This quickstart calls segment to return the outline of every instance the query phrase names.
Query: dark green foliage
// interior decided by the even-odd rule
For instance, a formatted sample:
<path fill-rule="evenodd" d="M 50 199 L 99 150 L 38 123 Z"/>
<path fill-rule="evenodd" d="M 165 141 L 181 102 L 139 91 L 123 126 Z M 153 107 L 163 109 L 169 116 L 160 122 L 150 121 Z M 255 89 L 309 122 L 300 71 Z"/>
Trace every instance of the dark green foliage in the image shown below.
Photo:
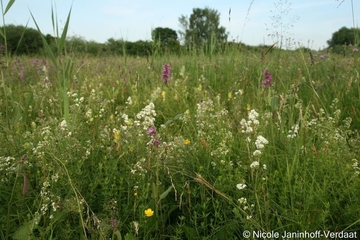
<path fill-rule="evenodd" d="M 88 54 L 95 56 L 103 54 L 106 50 L 105 45 L 94 41 L 86 41 L 83 37 L 79 36 L 72 36 L 67 39 L 67 44 L 69 47 L 70 51 L 79 54 L 79 53 Z"/>
<path fill-rule="evenodd" d="M 193 8 L 193 12 L 188 20 L 183 14 L 179 19 L 180 24 L 184 30 L 179 32 L 184 39 L 186 45 L 193 45 L 197 46 L 208 43 L 212 41 L 217 42 L 227 42 L 227 35 L 225 27 L 219 27 L 220 21 L 220 15 L 218 11 L 207 7 L 203 9 L 197 8 Z"/>
<path fill-rule="evenodd" d="M 337 32 L 333 33 L 332 38 L 329 40 L 327 42 L 329 46 L 330 47 L 334 47 L 338 45 L 353 45 L 357 46 L 359 45 L 359 41 L 360 29 L 358 28 L 353 28 L 341 27 Z"/>
<path fill-rule="evenodd" d="M 121 40 L 116 40 L 112 38 L 109 38 L 105 44 L 106 49 L 108 54 L 115 55 L 123 55 L 142 56 L 146 56 L 150 55 L 151 51 L 151 43 L 147 41 L 143 41 L 141 40 L 134 42 L 127 41 Z"/>
<path fill-rule="evenodd" d="M 27 28 L 23 26 L 16 26 L 11 24 L 1 28 L 5 28 L 8 52 L 12 54 L 16 54 L 20 55 L 27 54 L 34 54 L 38 53 L 43 47 L 42 40 L 40 34 L 37 30 L 31 28 Z M 0 44 L 4 45 L 4 38 L 0 39 Z"/>
<path fill-rule="evenodd" d="M 152 38 L 154 43 L 159 43 L 162 52 L 165 53 L 179 53 L 181 48 L 180 44 L 178 40 L 178 36 L 175 30 L 169 28 L 165 28 L 157 27 L 152 32 Z"/>
<path fill-rule="evenodd" d="M 152 37 L 153 41 L 159 41 L 163 44 L 167 45 L 171 39 L 175 40 L 176 41 L 179 39 L 175 30 L 169 28 L 165 28 L 157 27 L 152 32 Z"/>

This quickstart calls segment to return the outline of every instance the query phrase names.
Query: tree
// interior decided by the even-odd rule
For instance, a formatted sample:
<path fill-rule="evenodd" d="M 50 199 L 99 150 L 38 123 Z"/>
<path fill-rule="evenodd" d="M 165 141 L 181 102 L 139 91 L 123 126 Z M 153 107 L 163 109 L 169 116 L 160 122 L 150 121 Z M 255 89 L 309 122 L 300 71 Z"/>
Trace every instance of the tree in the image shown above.
<path fill-rule="evenodd" d="M 208 43 L 211 41 L 216 42 L 222 42 L 222 43 L 227 41 L 227 35 L 225 27 L 219 27 L 220 18 L 220 14 L 215 10 L 214 10 L 207 7 L 203 9 L 197 8 L 193 8 L 193 13 L 191 14 L 189 19 L 183 15 L 179 17 L 179 22 L 183 30 L 179 32 L 186 44 L 193 44 L 197 46 Z"/>
<path fill-rule="evenodd" d="M 174 30 L 169 28 L 165 28 L 157 27 L 152 32 L 152 40 L 157 44 L 159 44 L 161 51 L 161 53 L 179 53 L 181 47 L 178 38 L 177 32 Z"/>
<path fill-rule="evenodd" d="M 1 28 L 5 28 L 6 33 L 7 49 L 11 54 L 34 54 L 39 53 L 42 48 L 43 50 L 43 44 L 42 39 L 40 33 L 36 30 L 31 28 L 27 28 L 23 26 L 17 26 L 10 24 Z M 5 41 L 2 37 L 0 40 L 0 44 L 4 44 Z"/>
<path fill-rule="evenodd" d="M 356 28 L 352 28 L 350 29 L 346 27 L 341 27 L 337 32 L 333 33 L 332 38 L 329 40 L 327 42 L 329 46 L 330 47 L 334 47 L 338 45 L 350 45 L 348 44 L 355 45 L 359 45 L 360 29 Z"/>
<path fill-rule="evenodd" d="M 152 40 L 155 41 L 160 41 L 162 45 L 163 44 L 166 45 L 169 43 L 170 39 L 172 39 L 176 41 L 179 39 L 175 30 L 169 28 L 165 28 L 157 27 L 152 32 Z"/>

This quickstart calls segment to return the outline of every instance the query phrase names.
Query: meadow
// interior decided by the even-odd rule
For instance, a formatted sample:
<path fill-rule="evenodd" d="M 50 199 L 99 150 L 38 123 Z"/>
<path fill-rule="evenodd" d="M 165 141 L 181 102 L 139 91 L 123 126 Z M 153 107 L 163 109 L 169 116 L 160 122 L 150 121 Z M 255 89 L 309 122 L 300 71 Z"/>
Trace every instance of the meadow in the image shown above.
<path fill-rule="evenodd" d="M 243 239 L 245 231 L 266 233 L 275 232 L 342 232 L 350 238 L 360 234 L 360 92 L 359 53 L 349 46 L 344 46 L 347 50 L 347 56 L 326 52 L 310 52 L 305 49 L 287 51 L 272 47 L 247 49 L 234 45 L 220 53 L 190 52 L 178 55 L 156 54 L 147 57 L 117 56 L 85 56 L 68 51 L 64 44 L 69 18 L 57 46 L 60 54 L 56 54 L 45 44 L 45 56 L 10 56 L 6 51 L 1 53 L 0 116 L 0 239 Z"/>
<path fill-rule="evenodd" d="M 0 142 L 1 200 L 0 237 L 4 239 L 240 239 L 243 231 L 321 231 L 360 231 L 360 196 L 359 133 L 360 91 L 358 65 L 358 53 L 345 57 L 338 55 L 279 50 L 252 52 L 231 49 L 224 54 L 212 55 L 154 56 L 150 58 L 124 57 L 82 57 L 71 55 L 59 57 L 57 67 L 48 59 L 21 57 L 13 58 L 7 68 L 2 67 L 1 98 L 0 103 L 2 136 Z"/>

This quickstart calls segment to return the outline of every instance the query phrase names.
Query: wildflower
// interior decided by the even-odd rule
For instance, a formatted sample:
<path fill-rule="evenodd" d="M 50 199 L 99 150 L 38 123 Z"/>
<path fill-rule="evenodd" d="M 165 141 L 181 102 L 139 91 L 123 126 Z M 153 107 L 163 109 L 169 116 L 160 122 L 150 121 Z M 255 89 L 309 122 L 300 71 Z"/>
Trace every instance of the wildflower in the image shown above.
<path fill-rule="evenodd" d="M 358 48 L 353 48 L 353 51 L 354 53 L 359 51 Z"/>
<path fill-rule="evenodd" d="M 66 120 L 62 120 L 64 121 L 60 122 L 59 127 L 62 131 L 65 131 L 67 127 L 67 123 Z"/>
<path fill-rule="evenodd" d="M 248 186 L 246 184 L 240 183 L 235 186 L 240 190 L 242 190 L 246 188 Z"/>
<path fill-rule="evenodd" d="M 238 200 L 240 204 L 244 204 L 244 206 L 247 202 L 247 199 L 243 197 L 239 199 Z"/>
<path fill-rule="evenodd" d="M 253 156 L 261 155 L 263 153 L 259 150 L 256 150 L 253 152 Z"/>
<path fill-rule="evenodd" d="M 250 168 L 253 168 L 251 169 L 259 167 L 259 162 L 257 161 L 255 161 L 251 163 Z"/>
<path fill-rule="evenodd" d="M 153 124 L 147 131 L 146 133 L 149 135 L 154 135 L 156 132 L 155 126 Z"/>
<path fill-rule="evenodd" d="M 171 75 L 171 71 L 170 64 L 164 64 L 163 67 L 162 72 L 162 76 L 161 76 L 164 83 L 168 83 L 170 81 Z"/>
<path fill-rule="evenodd" d="M 186 145 L 190 144 L 190 140 L 188 139 L 187 138 L 184 142 L 185 146 Z"/>
<path fill-rule="evenodd" d="M 120 131 L 114 128 L 113 131 L 113 135 L 114 141 L 118 146 L 120 143 Z"/>
<path fill-rule="evenodd" d="M 263 149 L 264 147 L 264 145 L 268 144 L 268 140 L 266 140 L 263 136 L 259 135 L 256 140 L 255 143 L 257 149 Z"/>
<path fill-rule="evenodd" d="M 288 133 L 287 138 L 295 138 L 298 134 L 299 129 L 299 125 L 297 124 L 296 124 L 290 128 L 292 129 L 288 131 L 289 135 Z"/>
<path fill-rule="evenodd" d="M 133 223 L 136 235 L 138 235 L 139 227 L 139 226 L 138 222 L 134 221 L 131 223 Z"/>
<path fill-rule="evenodd" d="M 126 101 L 126 103 L 125 101 L 126 105 L 132 105 L 133 103 L 131 96 L 129 96 Z"/>
<path fill-rule="evenodd" d="M 161 143 L 158 137 L 153 139 L 152 138 L 151 145 L 157 147 L 161 144 Z"/>
<path fill-rule="evenodd" d="M 265 69 L 264 74 L 264 80 L 262 84 L 262 85 L 266 87 L 270 85 L 271 85 L 272 77 L 268 69 Z"/>
<path fill-rule="evenodd" d="M 117 227 L 118 223 L 117 224 L 117 219 L 113 217 L 110 219 L 110 223 L 111 225 L 113 230 L 115 231 Z"/>
<path fill-rule="evenodd" d="M 154 212 L 151 208 L 149 208 L 144 211 L 144 212 L 147 217 L 149 217 L 153 216 Z"/>
<path fill-rule="evenodd" d="M 166 92 L 164 91 L 162 91 L 160 97 L 164 100 L 165 100 L 166 94 Z"/>
<path fill-rule="evenodd" d="M 248 117 L 250 121 L 251 119 L 254 123 L 254 124 L 258 123 L 255 121 L 259 115 L 256 111 L 256 110 L 253 109 L 249 112 Z"/>
<path fill-rule="evenodd" d="M 142 123 L 144 131 L 154 124 L 156 113 L 154 109 L 155 109 L 155 105 L 151 102 L 141 110 L 136 116 L 137 119 L 139 120 L 143 119 L 144 120 Z"/>

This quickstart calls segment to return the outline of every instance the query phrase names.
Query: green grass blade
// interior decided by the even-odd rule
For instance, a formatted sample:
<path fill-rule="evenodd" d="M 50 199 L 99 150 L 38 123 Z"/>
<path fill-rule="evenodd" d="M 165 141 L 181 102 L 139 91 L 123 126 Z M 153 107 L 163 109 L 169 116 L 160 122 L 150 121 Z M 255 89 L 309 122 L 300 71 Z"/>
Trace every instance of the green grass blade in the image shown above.
<path fill-rule="evenodd" d="M 10 0 L 7 5 L 3 14 L 4 15 L 7 13 L 12 6 L 15 1 L 16 0 Z"/>
<path fill-rule="evenodd" d="M 63 52 L 62 51 L 64 48 L 66 42 L 66 38 L 69 25 L 70 21 L 71 12 L 72 8 L 71 7 L 65 24 L 60 40 L 58 47 L 59 45 L 59 52 Z"/>
<path fill-rule="evenodd" d="M 58 64 L 56 60 L 55 56 L 46 40 L 43 34 L 42 34 L 40 29 L 31 11 L 30 12 L 31 16 L 39 32 L 43 42 L 45 50 L 47 54 L 50 58 L 56 68 L 57 70 L 58 68 Z"/>

